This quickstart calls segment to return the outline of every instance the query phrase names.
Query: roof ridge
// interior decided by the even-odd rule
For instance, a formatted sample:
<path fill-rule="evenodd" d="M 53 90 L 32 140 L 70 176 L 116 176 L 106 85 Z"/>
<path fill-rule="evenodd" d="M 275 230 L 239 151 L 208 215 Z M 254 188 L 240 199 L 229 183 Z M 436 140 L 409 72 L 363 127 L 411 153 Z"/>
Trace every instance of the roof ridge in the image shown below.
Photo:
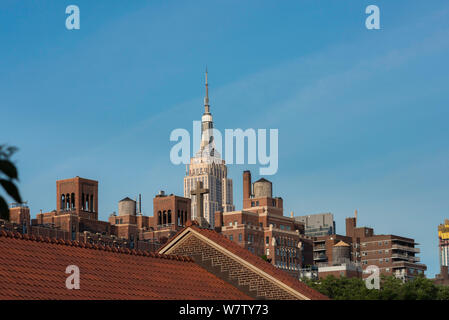
<path fill-rule="evenodd" d="M 257 268 L 266 273 L 270 273 L 267 269 L 271 269 L 270 272 L 273 272 L 271 275 L 279 281 L 290 287 L 294 286 L 298 286 L 297 288 L 293 288 L 295 291 L 300 289 L 306 292 L 300 292 L 304 294 L 308 294 L 312 298 L 325 299 L 329 299 L 317 290 L 312 288 L 304 283 L 298 279 L 296 279 L 284 271 L 267 262 L 266 261 L 264 265 L 261 261 L 258 261 L 257 265 L 252 264 Z M 225 250 L 232 251 L 234 249 L 242 253 L 245 256 L 240 256 L 239 252 L 233 252 L 235 254 L 241 258 L 245 258 L 253 256 L 259 258 L 248 250 L 241 247 L 235 242 L 230 240 L 222 234 L 210 229 L 205 229 L 200 227 L 196 225 L 192 225 L 193 229 L 199 230 L 201 232 L 205 231 L 212 235 L 226 239 L 227 245 L 232 246 L 227 248 L 222 246 Z M 213 238 L 209 240 L 214 241 Z M 207 235 L 203 235 L 207 237 Z"/>
<path fill-rule="evenodd" d="M 172 236 L 168 239 L 166 243 L 164 243 L 161 247 L 157 249 L 157 252 L 159 252 L 164 248 L 168 246 L 174 239 L 188 228 L 195 225 L 198 226 L 198 224 L 196 221 L 188 220 L 185 224 L 185 226 L 179 230 Z"/>
<path fill-rule="evenodd" d="M 147 257 L 164 259 L 181 261 L 186 262 L 194 262 L 193 258 L 186 256 L 161 254 L 157 252 L 152 252 L 144 250 L 140 250 L 125 248 L 118 248 L 105 245 L 98 244 L 94 244 L 83 242 L 53 238 L 54 237 L 47 237 L 24 234 L 17 232 L 1 230 L 0 233 L 0 237 L 12 238 L 30 241 L 34 241 L 59 245 L 63 245 L 75 247 L 95 250 L 99 250 L 123 254 L 127 254 L 139 256 L 147 256 Z"/>

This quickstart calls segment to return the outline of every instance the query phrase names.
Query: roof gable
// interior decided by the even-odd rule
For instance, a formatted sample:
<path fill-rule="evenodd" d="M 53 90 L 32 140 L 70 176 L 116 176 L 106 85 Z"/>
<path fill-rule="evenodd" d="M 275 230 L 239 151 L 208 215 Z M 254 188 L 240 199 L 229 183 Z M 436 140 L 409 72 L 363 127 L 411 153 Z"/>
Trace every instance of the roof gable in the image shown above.
<path fill-rule="evenodd" d="M 275 267 L 254 254 L 218 233 L 212 230 L 200 228 L 195 225 L 191 225 L 182 230 L 176 235 L 163 247 L 159 251 L 160 253 L 177 254 L 187 255 L 193 257 L 198 264 L 208 264 L 218 269 L 219 273 L 227 272 L 228 279 L 224 279 L 231 283 L 237 281 L 237 285 L 247 285 L 252 289 L 253 297 L 257 298 L 274 299 L 329 299 L 317 291 L 309 287 L 303 283 L 293 278 L 283 271 Z"/>

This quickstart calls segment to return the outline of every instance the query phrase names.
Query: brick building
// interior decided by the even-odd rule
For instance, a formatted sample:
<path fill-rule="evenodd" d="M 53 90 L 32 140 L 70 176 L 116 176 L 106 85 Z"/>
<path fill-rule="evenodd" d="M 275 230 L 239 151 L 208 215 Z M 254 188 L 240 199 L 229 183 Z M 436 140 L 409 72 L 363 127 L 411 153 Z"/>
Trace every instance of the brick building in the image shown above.
<path fill-rule="evenodd" d="M 441 266 L 440 269 L 440 273 L 435 275 L 435 278 L 431 280 L 437 285 L 440 285 L 449 286 L 449 277 L 448 266 Z"/>
<path fill-rule="evenodd" d="M 353 253 L 352 257 L 354 261 L 360 262 L 364 271 L 370 265 L 375 265 L 379 267 L 381 274 L 392 275 L 405 281 L 412 279 L 417 276 L 423 274 L 427 268 L 425 264 L 419 263 L 420 259 L 417 255 L 420 251 L 414 239 L 395 235 L 375 235 L 373 228 L 361 227 L 357 227 L 357 211 L 354 217 L 346 218 L 346 235 L 352 238 Z M 364 277 L 369 276 L 364 273 Z"/>
<path fill-rule="evenodd" d="M 10 221 L 4 221 L 0 224 L 0 228 L 25 234 L 67 240 L 101 244 L 116 247 L 154 251 L 164 243 L 187 223 L 191 218 L 191 199 L 172 195 L 166 195 L 163 191 L 153 199 L 153 217 L 141 215 L 141 200 L 138 205 L 136 201 L 126 197 L 118 202 L 118 214 L 111 214 L 108 221 L 98 220 L 98 181 L 75 177 L 75 178 L 56 181 L 56 201 L 57 209 L 50 212 L 38 213 L 35 219 L 30 219 L 30 209 L 24 204 L 13 204 L 10 209 Z"/>
<path fill-rule="evenodd" d="M 352 254 L 352 247 L 351 249 L 352 238 L 350 237 L 335 234 L 331 235 L 318 237 L 315 237 L 313 241 L 313 260 L 315 265 L 320 266 L 332 266 L 340 262 L 335 261 L 333 254 L 334 250 L 333 249 L 335 245 L 342 241 L 343 242 L 349 245 L 350 250 L 350 254 Z"/>
<path fill-rule="evenodd" d="M 272 183 L 264 178 L 252 183 L 250 171 L 243 171 L 243 211 L 215 212 L 215 230 L 244 248 L 256 255 L 265 257 L 275 266 L 297 276 L 303 265 L 313 265 L 312 255 L 313 239 L 304 235 L 304 224 L 291 217 L 283 216 L 283 198 L 272 196 Z"/>
<path fill-rule="evenodd" d="M 316 265 L 323 268 L 341 266 L 346 263 L 336 260 L 334 256 L 336 242 L 343 241 L 349 245 L 349 252 L 348 265 L 353 264 L 352 268 L 361 267 L 363 271 L 370 265 L 378 266 L 381 274 L 388 275 L 392 275 L 405 281 L 412 279 L 417 276 L 423 274 L 427 268 L 426 265 L 419 263 L 420 259 L 416 256 L 420 251 L 414 239 L 393 235 L 375 235 L 373 229 L 368 227 L 357 227 L 357 210 L 354 217 L 346 218 L 346 236 L 338 235 L 332 235 L 324 237 L 319 237 L 314 240 L 314 261 Z M 367 277 L 369 274 L 362 273 L 362 277 Z"/>

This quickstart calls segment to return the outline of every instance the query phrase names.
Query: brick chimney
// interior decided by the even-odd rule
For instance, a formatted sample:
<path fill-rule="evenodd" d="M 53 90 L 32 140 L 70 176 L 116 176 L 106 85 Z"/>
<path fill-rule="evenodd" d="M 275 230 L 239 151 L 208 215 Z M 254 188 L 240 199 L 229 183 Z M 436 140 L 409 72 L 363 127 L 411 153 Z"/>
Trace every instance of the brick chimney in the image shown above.
<path fill-rule="evenodd" d="M 356 227 L 356 218 L 354 217 L 347 217 L 345 223 L 346 221 L 346 236 L 350 237 L 354 237 L 354 230 Z"/>
<path fill-rule="evenodd" d="M 215 217 L 214 221 L 215 223 L 214 228 L 216 232 L 220 233 L 222 229 L 223 223 L 223 213 L 220 211 L 216 211 L 215 213 Z"/>
<path fill-rule="evenodd" d="M 251 195 L 251 172 L 248 170 L 247 170 L 243 172 L 243 199 L 249 199 Z"/>

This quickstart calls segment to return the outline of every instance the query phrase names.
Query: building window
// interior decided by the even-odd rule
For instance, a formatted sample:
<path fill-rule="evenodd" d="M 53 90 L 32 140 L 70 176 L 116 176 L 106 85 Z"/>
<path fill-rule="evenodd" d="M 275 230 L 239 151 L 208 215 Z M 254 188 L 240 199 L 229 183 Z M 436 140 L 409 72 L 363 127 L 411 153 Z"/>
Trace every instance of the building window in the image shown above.
<path fill-rule="evenodd" d="M 243 241 L 242 240 L 242 235 L 240 232 L 239 237 L 239 242 Z"/>
<path fill-rule="evenodd" d="M 233 240 L 233 235 L 230 235 L 229 238 L 232 242 Z"/>
<path fill-rule="evenodd" d="M 269 236 L 267 236 L 266 239 L 266 244 L 269 245 Z"/>

